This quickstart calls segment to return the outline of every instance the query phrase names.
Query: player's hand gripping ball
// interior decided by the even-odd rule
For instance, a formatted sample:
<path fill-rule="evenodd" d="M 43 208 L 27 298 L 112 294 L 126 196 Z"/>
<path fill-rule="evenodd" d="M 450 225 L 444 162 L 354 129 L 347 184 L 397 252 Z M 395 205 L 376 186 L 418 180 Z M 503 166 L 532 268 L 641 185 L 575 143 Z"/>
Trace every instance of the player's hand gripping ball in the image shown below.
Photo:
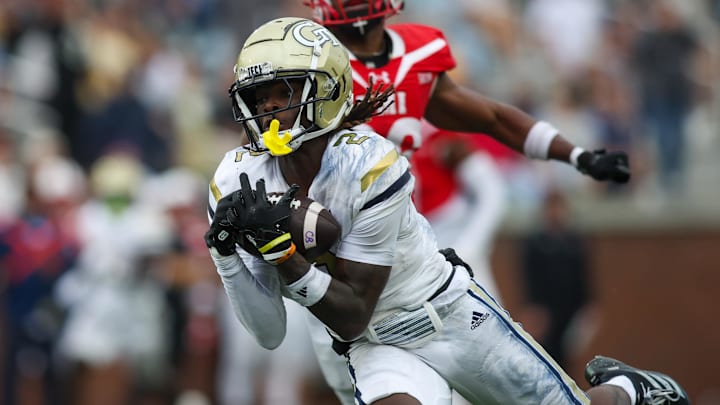
<path fill-rule="evenodd" d="M 312 199 L 305 197 L 293 199 L 290 205 L 289 231 L 298 252 L 309 261 L 312 261 L 329 250 L 340 236 L 341 229 L 340 225 L 327 208 Z M 277 203 L 283 195 L 272 193 L 267 197 L 271 203 Z"/>
<path fill-rule="evenodd" d="M 259 179 L 256 183 L 256 188 L 252 189 L 247 173 L 240 173 L 240 189 L 232 193 L 230 199 L 230 207 L 227 211 L 227 220 L 238 233 L 237 242 L 244 250 L 276 266 L 286 260 L 297 251 L 310 262 L 329 250 L 340 236 L 340 224 L 325 207 L 309 198 L 294 198 L 299 186 L 294 185 L 284 193 L 266 193 L 264 179 Z"/>
<path fill-rule="evenodd" d="M 250 185 L 249 178 L 246 173 L 241 173 L 239 177 L 241 188 L 232 193 L 232 205 L 227 211 L 227 221 L 239 231 L 240 237 L 238 243 L 245 249 L 253 254 L 260 253 L 262 258 L 267 262 L 274 265 L 278 265 L 290 258 L 296 252 L 296 247 L 292 241 L 288 226 L 290 213 L 290 204 L 299 187 L 294 184 L 284 193 L 276 204 L 271 204 L 267 198 L 264 179 L 257 180 L 255 190 Z"/>

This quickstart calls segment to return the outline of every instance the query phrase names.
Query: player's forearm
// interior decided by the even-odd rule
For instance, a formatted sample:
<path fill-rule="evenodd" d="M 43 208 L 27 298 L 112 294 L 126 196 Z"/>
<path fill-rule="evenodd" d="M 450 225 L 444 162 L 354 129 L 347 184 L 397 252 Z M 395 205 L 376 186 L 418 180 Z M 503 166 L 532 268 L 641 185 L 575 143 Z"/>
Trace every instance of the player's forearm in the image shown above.
<path fill-rule="evenodd" d="M 569 163 L 582 173 L 600 181 L 608 180 L 620 183 L 626 183 L 630 178 L 630 168 L 627 154 L 622 151 L 607 152 L 603 149 L 597 150 L 591 152 L 574 145 L 560 135 L 558 130 L 549 123 L 544 121 L 537 121 L 532 126 L 525 137 L 523 152 L 527 157 L 535 159 L 554 159 Z"/>
<path fill-rule="evenodd" d="M 290 298 L 306 307 L 319 319 L 342 338 L 348 340 L 356 338 L 364 332 L 370 320 L 376 300 L 362 298 L 363 294 L 356 291 L 348 284 L 332 277 L 306 261 L 301 255 L 296 254 L 278 267 L 281 278 L 286 282 L 286 287 L 290 292 Z"/>
<path fill-rule="evenodd" d="M 552 159 L 570 163 L 570 155 L 575 146 L 562 136 L 557 129 L 550 124 L 542 121 L 538 121 L 518 108 L 503 103 L 494 103 L 494 111 L 492 125 L 487 128 L 486 132 L 502 143 L 523 154 L 530 158 L 539 159 Z"/>
<path fill-rule="evenodd" d="M 247 269 L 238 255 L 224 257 L 218 256 L 212 256 L 229 300 L 237 318 L 261 346 L 268 349 L 273 349 L 280 345 L 286 333 L 286 314 L 280 291 L 280 280 L 271 272 L 264 274 L 263 278 L 256 277 Z"/>
<path fill-rule="evenodd" d="M 569 162 L 574 145 L 560 135 L 556 129 L 550 125 L 537 120 L 525 112 L 513 106 L 489 99 L 474 91 L 454 84 L 445 83 L 445 87 L 437 92 L 430 104 L 426 116 L 431 123 L 440 128 L 454 131 L 483 133 L 489 135 L 510 148 L 531 158 L 540 159 L 552 159 Z"/>
<path fill-rule="evenodd" d="M 350 286 L 337 280 L 333 280 L 330 287 L 322 300 L 312 307 L 309 308 L 313 314 L 344 340 L 350 341 L 355 339 L 362 335 L 366 330 L 369 324 L 375 305 L 370 305 L 364 300 L 358 297 Z"/>

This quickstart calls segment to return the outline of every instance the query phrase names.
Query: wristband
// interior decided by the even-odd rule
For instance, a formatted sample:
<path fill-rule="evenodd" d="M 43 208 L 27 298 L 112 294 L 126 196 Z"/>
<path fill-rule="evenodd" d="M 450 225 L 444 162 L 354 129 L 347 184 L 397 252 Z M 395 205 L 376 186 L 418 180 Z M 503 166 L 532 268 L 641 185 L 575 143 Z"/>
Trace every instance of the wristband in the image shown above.
<path fill-rule="evenodd" d="M 308 272 L 299 279 L 286 287 L 290 294 L 290 298 L 302 305 L 308 307 L 314 305 L 324 296 L 329 287 L 332 277 L 328 274 L 318 269 L 315 265 L 311 264 Z"/>
<path fill-rule="evenodd" d="M 569 161 L 573 166 L 577 168 L 578 166 L 578 157 L 585 151 L 583 148 L 575 146 L 572 150 L 569 157 Z"/>
<path fill-rule="evenodd" d="M 289 259 L 296 251 L 296 245 L 292 242 L 290 232 L 283 234 L 267 243 L 264 246 L 257 248 L 262 255 L 264 260 L 269 263 L 276 266 Z M 289 241 L 290 245 L 285 249 L 278 251 L 272 251 L 280 245 Z"/>
<path fill-rule="evenodd" d="M 550 145 L 553 139 L 559 132 L 556 128 L 547 122 L 543 121 L 537 121 L 531 128 L 527 135 L 524 145 L 524 153 L 527 157 L 546 160 L 547 158 Z"/>

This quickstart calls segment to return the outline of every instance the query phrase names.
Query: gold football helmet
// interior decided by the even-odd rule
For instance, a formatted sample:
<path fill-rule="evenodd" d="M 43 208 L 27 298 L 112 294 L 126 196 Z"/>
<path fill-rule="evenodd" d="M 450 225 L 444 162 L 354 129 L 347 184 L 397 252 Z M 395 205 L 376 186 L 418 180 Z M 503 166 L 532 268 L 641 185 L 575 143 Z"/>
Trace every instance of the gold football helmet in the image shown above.
<path fill-rule="evenodd" d="M 347 50 L 328 29 L 310 20 L 290 17 L 276 19 L 262 25 L 249 36 L 239 54 L 235 68 L 235 81 L 229 90 L 235 120 L 243 124 L 253 149 L 257 151 L 268 151 L 259 118 L 298 107 L 300 112 L 292 127 L 288 130 L 290 137 L 287 145 L 294 151 L 305 141 L 327 133 L 337 128 L 350 111 L 353 103 L 351 70 Z M 300 101 L 294 104 L 290 102 L 286 107 L 270 112 L 257 111 L 254 90 L 259 86 L 282 80 L 291 92 L 290 81 L 303 81 Z"/>

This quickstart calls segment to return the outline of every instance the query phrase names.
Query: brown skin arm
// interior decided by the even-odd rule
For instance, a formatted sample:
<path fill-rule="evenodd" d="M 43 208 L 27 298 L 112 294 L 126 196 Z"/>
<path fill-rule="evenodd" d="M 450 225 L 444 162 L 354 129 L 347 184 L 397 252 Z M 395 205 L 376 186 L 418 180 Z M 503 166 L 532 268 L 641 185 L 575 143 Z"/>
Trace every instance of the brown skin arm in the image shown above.
<path fill-rule="evenodd" d="M 326 293 L 320 301 L 308 308 L 313 314 L 342 338 L 346 340 L 353 340 L 364 332 L 369 323 L 379 297 L 384 288 L 389 276 L 391 267 L 387 266 L 380 266 L 341 259 L 337 258 L 337 270 L 332 274 L 333 278 Z M 310 269 L 310 264 L 299 254 L 295 254 L 278 266 L 279 273 L 285 284 L 290 284 L 302 277 Z"/>
<path fill-rule="evenodd" d="M 452 131 L 485 133 L 518 152 L 523 153 L 523 148 L 526 137 L 531 127 L 535 124 L 536 120 L 524 112 L 512 106 L 492 100 L 472 90 L 455 83 L 444 73 L 439 76 L 432 96 L 425 112 L 425 118 L 436 127 Z M 549 158 L 567 162 L 574 145 L 558 135 L 552 141 L 548 155 Z"/>

